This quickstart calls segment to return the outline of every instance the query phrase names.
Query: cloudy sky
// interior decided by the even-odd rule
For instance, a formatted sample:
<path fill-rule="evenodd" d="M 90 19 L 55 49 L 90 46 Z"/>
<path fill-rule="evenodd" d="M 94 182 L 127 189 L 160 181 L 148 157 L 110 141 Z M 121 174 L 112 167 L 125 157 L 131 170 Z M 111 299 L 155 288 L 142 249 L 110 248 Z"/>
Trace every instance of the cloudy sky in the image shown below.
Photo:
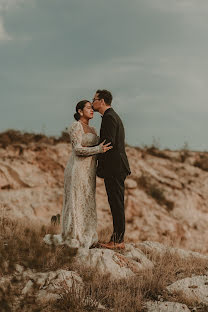
<path fill-rule="evenodd" d="M 163 148 L 177 149 L 182 147 L 186 141 L 191 149 L 200 150 L 208 150 L 208 102 L 208 0 L 39 0 L 0 0 L 0 131 L 12 128 L 27 131 L 45 132 L 47 134 L 57 135 L 72 122 L 75 106 L 78 101 L 85 98 L 91 100 L 97 88 L 106 88 L 111 90 L 114 96 L 113 106 L 123 119 L 126 131 L 126 142 L 132 145 L 150 145 L 154 140 Z M 97 113 L 92 123 L 99 129 L 101 118 Z"/>

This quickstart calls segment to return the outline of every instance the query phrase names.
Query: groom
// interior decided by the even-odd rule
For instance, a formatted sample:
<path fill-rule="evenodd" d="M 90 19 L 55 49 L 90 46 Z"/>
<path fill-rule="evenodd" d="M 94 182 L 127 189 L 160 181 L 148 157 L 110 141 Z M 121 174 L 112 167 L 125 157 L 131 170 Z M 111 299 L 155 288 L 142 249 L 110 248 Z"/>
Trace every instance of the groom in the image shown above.
<path fill-rule="evenodd" d="M 112 215 L 113 221 L 113 233 L 109 242 L 104 244 L 99 244 L 103 247 L 111 249 L 121 249 L 125 248 L 124 243 L 125 223 L 124 200 L 124 189 L 125 191 L 124 183 L 126 176 L 131 173 L 125 150 L 125 135 L 123 123 L 118 115 L 111 106 L 112 98 L 112 94 L 107 90 L 97 90 L 92 103 L 94 111 L 99 112 L 102 116 L 102 120 L 100 132 L 100 142 L 106 140 L 105 144 L 111 142 L 113 148 L 105 153 L 98 155 L 98 159 L 97 176 L 104 179 L 105 186 Z"/>

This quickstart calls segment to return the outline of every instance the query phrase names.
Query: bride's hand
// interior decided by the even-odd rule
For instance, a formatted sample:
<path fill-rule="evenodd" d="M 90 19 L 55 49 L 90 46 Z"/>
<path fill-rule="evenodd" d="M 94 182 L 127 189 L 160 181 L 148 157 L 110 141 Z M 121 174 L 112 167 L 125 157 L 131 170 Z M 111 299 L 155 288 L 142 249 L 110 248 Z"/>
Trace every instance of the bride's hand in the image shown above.
<path fill-rule="evenodd" d="M 102 153 L 104 153 L 113 148 L 112 144 L 110 147 L 111 142 L 110 142 L 106 144 L 104 144 L 106 140 L 104 140 L 101 144 L 100 142 L 100 146 L 102 150 Z"/>

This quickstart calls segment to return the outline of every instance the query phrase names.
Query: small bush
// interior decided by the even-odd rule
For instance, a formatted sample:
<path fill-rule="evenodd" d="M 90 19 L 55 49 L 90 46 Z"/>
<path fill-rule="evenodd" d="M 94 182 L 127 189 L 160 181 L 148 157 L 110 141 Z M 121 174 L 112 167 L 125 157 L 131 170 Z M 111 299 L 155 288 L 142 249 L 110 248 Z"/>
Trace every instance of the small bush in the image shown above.
<path fill-rule="evenodd" d="M 154 184 L 151 182 L 149 177 L 147 177 L 144 173 L 139 177 L 134 177 L 134 178 L 137 183 L 138 187 L 142 188 L 147 194 L 153 198 L 159 205 L 165 205 L 168 211 L 172 211 L 174 208 L 174 202 L 167 200 L 164 194 L 164 191 L 155 184 Z"/>
<path fill-rule="evenodd" d="M 161 158 L 168 159 L 172 158 L 166 154 L 164 154 L 166 153 L 162 151 L 153 146 L 152 146 L 146 149 L 146 153 L 151 155 L 154 156 Z"/>
<path fill-rule="evenodd" d="M 194 162 L 194 166 L 199 168 L 205 171 L 208 171 L 208 157 L 205 155 L 200 155 L 200 158 Z"/>
<path fill-rule="evenodd" d="M 151 185 L 150 185 L 148 190 L 148 194 L 152 197 L 160 204 L 161 204 L 166 200 L 164 194 L 163 190 L 157 187 L 157 186 L 153 184 Z"/>
<path fill-rule="evenodd" d="M 184 144 L 180 152 L 180 159 L 183 164 L 189 156 L 189 149 L 188 142 L 184 142 Z"/>
<path fill-rule="evenodd" d="M 134 179 L 137 183 L 138 187 L 142 188 L 143 189 L 148 189 L 149 185 L 149 181 L 148 177 L 144 174 L 143 174 L 139 177 L 134 177 Z"/>

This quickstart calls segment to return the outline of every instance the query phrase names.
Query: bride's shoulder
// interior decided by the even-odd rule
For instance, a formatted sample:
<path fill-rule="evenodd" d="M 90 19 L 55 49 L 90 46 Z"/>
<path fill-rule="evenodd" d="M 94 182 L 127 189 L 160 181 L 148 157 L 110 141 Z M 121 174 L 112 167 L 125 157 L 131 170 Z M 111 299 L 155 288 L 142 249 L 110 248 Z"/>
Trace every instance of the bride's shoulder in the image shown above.
<path fill-rule="evenodd" d="M 67 129 L 69 133 L 74 130 L 80 128 L 80 124 L 81 125 L 79 121 L 75 121 L 70 125 L 69 125 L 68 129 Z"/>

